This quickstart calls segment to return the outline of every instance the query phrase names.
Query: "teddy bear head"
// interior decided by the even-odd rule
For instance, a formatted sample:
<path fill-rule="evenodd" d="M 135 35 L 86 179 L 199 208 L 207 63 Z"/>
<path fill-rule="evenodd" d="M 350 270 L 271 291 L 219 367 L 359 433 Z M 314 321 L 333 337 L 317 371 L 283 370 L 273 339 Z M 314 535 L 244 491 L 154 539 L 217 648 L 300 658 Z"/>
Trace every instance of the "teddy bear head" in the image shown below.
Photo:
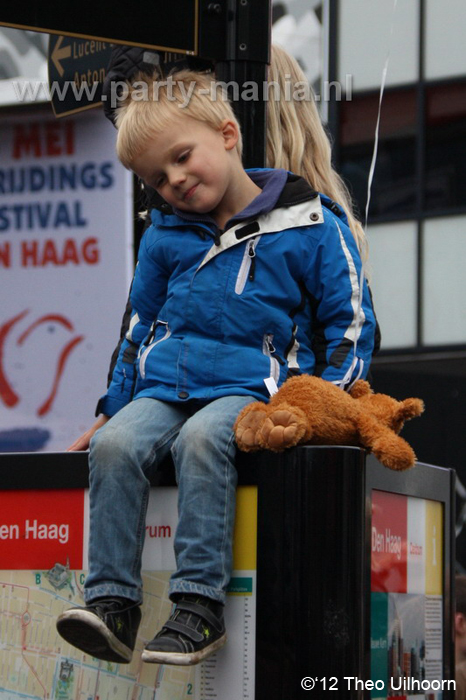
<path fill-rule="evenodd" d="M 424 409 L 424 405 L 423 401 L 417 398 L 410 398 L 400 401 L 398 401 L 391 396 L 380 393 L 374 393 L 367 381 L 363 380 L 358 380 L 350 391 L 350 395 L 360 403 L 360 406 L 373 415 L 382 423 L 398 434 L 399 434 L 404 425 L 407 420 L 421 415 Z"/>

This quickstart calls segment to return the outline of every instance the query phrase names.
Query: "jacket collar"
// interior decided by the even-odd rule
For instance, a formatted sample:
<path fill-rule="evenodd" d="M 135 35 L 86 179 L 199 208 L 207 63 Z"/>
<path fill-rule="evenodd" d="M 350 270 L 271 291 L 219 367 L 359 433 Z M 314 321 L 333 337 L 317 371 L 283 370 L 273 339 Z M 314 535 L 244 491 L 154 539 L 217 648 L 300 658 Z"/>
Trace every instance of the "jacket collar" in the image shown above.
<path fill-rule="evenodd" d="M 282 169 L 260 168 L 262 169 L 250 169 L 246 171 L 251 179 L 261 188 L 262 192 L 241 212 L 228 221 L 227 228 L 243 220 L 254 218 L 267 213 L 277 208 L 286 207 L 317 197 L 317 193 L 302 178 Z M 210 215 L 185 212 L 177 209 L 161 200 L 152 211 L 151 215 L 153 224 L 168 226 L 180 225 L 180 223 L 201 224 L 216 227 L 214 219 Z"/>
<path fill-rule="evenodd" d="M 248 212 L 249 207 L 244 211 L 247 219 L 255 218 L 259 215 L 267 214 L 277 209 L 286 208 L 309 202 L 320 197 L 320 203 L 348 225 L 348 220 L 342 208 L 326 195 L 319 193 L 310 186 L 308 182 L 298 175 L 286 171 L 264 168 L 246 170 L 253 181 L 265 190 L 270 175 L 286 172 L 287 174 L 281 191 L 271 207 L 265 207 L 253 214 Z M 212 217 L 192 215 L 188 213 L 175 210 L 167 203 L 162 201 L 151 213 L 152 220 L 154 224 L 168 227 L 184 225 L 201 224 L 216 225 Z M 243 218 L 239 215 L 230 221 L 237 226 Z M 257 205 L 261 204 L 261 194 L 254 201 Z"/>

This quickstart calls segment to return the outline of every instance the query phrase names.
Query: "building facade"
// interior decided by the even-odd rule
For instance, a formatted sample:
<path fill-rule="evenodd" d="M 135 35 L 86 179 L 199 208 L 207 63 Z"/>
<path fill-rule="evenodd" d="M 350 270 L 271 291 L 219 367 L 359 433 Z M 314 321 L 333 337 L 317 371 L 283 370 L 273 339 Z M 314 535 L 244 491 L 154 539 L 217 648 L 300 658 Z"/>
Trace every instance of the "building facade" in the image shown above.
<path fill-rule="evenodd" d="M 329 126 L 335 141 L 336 163 L 350 189 L 363 221 L 366 213 L 368 181 L 374 150 L 377 119 L 380 113 L 377 155 L 371 190 L 367 224 L 371 281 L 377 314 L 382 331 L 382 348 L 373 365 L 373 388 L 400 398 L 416 395 L 426 401 L 425 415 L 405 427 L 403 434 L 413 446 L 420 461 L 456 469 L 459 480 L 457 510 L 461 522 L 466 477 L 465 435 L 466 405 L 466 221 L 466 4 L 460 0 L 439 3 L 435 0 L 338 0 L 330 3 L 329 50 L 330 79 L 345 87 L 351 78 L 351 93 L 329 103 Z M 459 565 L 466 566 L 466 536 L 462 532 L 458 538 Z"/>

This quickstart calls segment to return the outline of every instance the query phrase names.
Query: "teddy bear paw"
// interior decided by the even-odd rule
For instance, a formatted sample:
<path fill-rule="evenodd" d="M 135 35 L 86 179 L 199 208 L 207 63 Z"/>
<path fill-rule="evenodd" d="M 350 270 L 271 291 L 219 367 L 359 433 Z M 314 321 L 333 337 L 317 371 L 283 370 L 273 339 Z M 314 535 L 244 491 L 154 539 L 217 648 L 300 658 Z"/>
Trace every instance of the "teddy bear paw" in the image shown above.
<path fill-rule="evenodd" d="M 252 410 L 240 416 L 235 425 L 235 429 L 236 441 L 240 449 L 244 451 L 253 451 L 261 449 L 258 439 L 259 431 L 266 417 L 266 411 L 258 409 L 260 410 Z"/>
<path fill-rule="evenodd" d="M 296 445 L 300 442 L 306 431 L 305 418 L 300 409 L 291 410 L 282 408 L 276 410 L 267 416 L 259 432 L 259 442 L 262 447 L 277 452 Z"/>

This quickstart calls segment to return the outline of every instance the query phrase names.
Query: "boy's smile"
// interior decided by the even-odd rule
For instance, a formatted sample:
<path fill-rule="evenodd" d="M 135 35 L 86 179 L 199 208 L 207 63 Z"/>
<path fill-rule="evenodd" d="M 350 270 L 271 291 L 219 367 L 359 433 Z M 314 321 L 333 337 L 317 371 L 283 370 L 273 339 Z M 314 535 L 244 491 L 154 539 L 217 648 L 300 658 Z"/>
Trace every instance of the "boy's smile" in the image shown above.
<path fill-rule="evenodd" d="M 221 228 L 229 218 L 243 209 L 260 191 L 245 172 L 235 147 L 238 140 L 238 131 L 233 121 L 225 120 L 218 130 L 200 121 L 186 116 L 176 117 L 162 132 L 151 137 L 144 151 L 132 161 L 132 170 L 163 197 L 165 201 L 177 209 L 189 212 L 210 213 L 214 218 Z"/>

